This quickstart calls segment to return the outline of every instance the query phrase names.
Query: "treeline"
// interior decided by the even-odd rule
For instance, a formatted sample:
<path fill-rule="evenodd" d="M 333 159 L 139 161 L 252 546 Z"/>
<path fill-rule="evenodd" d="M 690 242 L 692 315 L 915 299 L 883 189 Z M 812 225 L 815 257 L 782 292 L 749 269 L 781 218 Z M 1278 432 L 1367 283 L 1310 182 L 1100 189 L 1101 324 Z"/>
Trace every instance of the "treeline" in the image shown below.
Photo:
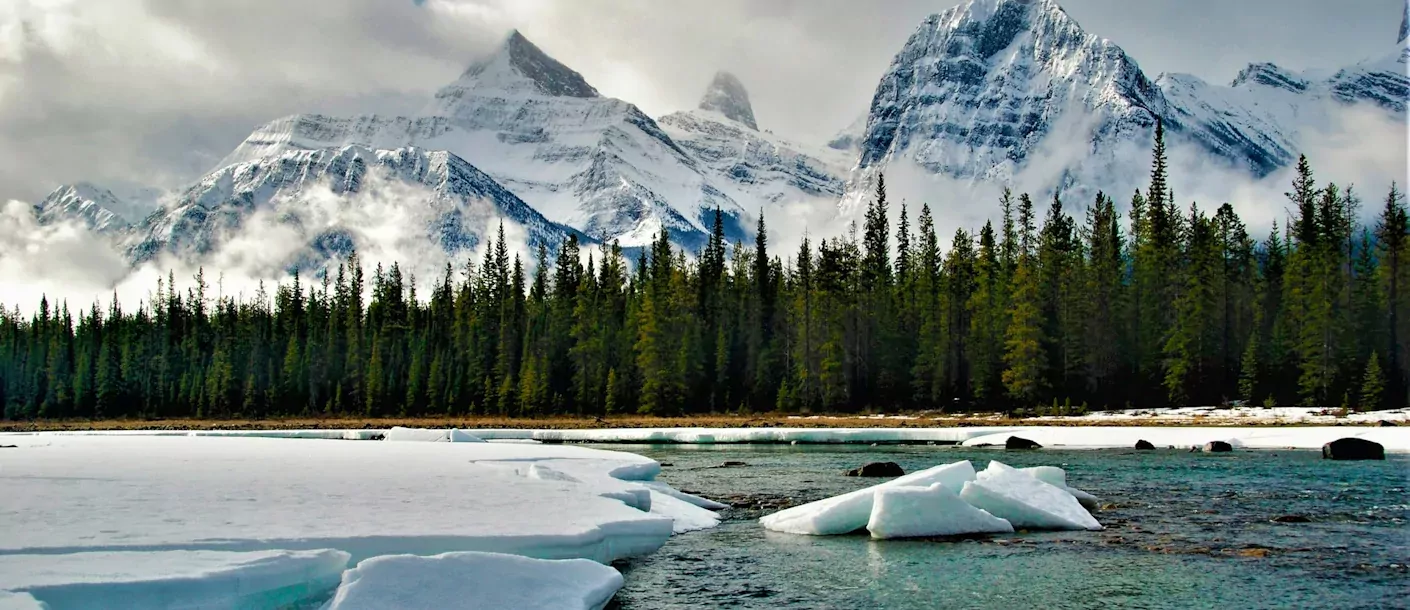
<path fill-rule="evenodd" d="M 294 280 L 247 300 L 212 298 L 203 274 L 183 294 L 169 275 L 149 302 L 127 311 L 117 302 L 74 313 L 43 300 L 34 316 L 0 311 L 0 401 L 7 419 L 35 418 L 494 415 L 649 413 L 666 415 L 732 411 L 845 412 L 910 409 L 1079 411 L 1083 408 L 1214 404 L 1242 398 L 1255 404 L 1374 408 L 1406 405 L 1408 212 L 1393 185 L 1373 226 L 1359 226 L 1359 199 L 1351 190 L 1317 182 L 1304 158 L 1288 196 L 1294 220 L 1255 241 L 1228 203 L 1209 214 L 1195 205 L 1178 209 L 1168 182 L 1162 129 L 1158 127 L 1150 186 L 1134 195 L 1124 220 L 1111 197 L 1100 193 L 1078 218 L 1056 196 L 1041 213 L 1027 195 L 1003 195 L 999 225 L 987 224 L 975 235 L 959 229 L 944 250 L 927 206 L 921 208 L 913 226 L 903 203 L 893 240 L 883 179 L 860 229 L 781 255 L 771 250 L 762 218 L 753 247 L 726 245 L 718 214 L 712 239 L 691 261 L 662 235 L 629 266 L 619 247 L 581 263 L 577 240 L 568 239 L 552 259 L 541 249 L 531 278 L 500 232 L 479 263 L 447 270 L 429 295 L 419 295 L 397 265 L 373 271 L 369 301 L 363 298 L 368 278 L 355 254 L 312 287 Z"/>

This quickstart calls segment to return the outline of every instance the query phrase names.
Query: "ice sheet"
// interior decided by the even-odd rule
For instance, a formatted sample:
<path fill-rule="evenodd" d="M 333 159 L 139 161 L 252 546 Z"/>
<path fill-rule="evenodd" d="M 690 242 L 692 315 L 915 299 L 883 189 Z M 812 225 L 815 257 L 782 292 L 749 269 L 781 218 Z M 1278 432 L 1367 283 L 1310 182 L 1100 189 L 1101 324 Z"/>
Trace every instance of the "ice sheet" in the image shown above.
<path fill-rule="evenodd" d="M 1014 532 L 1011 524 L 965 502 L 953 491 L 940 483 L 926 487 L 893 487 L 876 490 L 872 511 L 866 527 L 872 537 L 876 539 Z"/>
<path fill-rule="evenodd" d="M 350 556 L 342 551 L 324 549 L 311 551 L 279 551 L 233 552 L 201 551 L 101 552 L 65 554 L 0 555 L 0 581 L 12 590 L 24 592 L 55 609 L 104 610 L 166 608 L 280 608 L 324 597 L 335 588 Z"/>
<path fill-rule="evenodd" d="M 530 610 L 597 610 L 603 608 L 623 584 L 623 577 L 613 568 L 585 560 L 540 560 L 500 554 L 465 552 L 424 557 L 405 555 L 377 557 L 363 562 L 343 574 L 342 583 L 327 610 L 380 610 L 430 608 L 449 610 L 468 608 Z"/>
<path fill-rule="evenodd" d="M 963 500 L 996 516 L 1008 520 L 1016 529 L 1056 529 L 1061 530 L 1078 529 L 1099 530 L 1104 528 L 1080 504 L 1071 493 L 995 461 L 985 471 L 978 473 L 977 480 L 965 484 L 960 496 Z"/>
<path fill-rule="evenodd" d="M 348 551 L 355 561 L 378 555 L 407 553 L 424 555 L 467 550 L 505 552 L 543 558 L 587 558 L 603 562 L 649 553 L 660 547 L 672 532 L 672 522 L 600 495 L 602 490 L 580 483 L 532 479 L 505 471 L 502 464 L 541 465 L 586 481 L 592 476 L 607 479 L 619 472 L 650 479 L 660 465 L 642 456 L 570 446 L 475 443 L 352 442 L 258 438 L 163 437 L 72 435 L 5 435 L 3 441 L 20 447 L 0 452 L 0 485 L 7 497 L 0 505 L 0 555 L 127 550 L 305 550 L 330 548 Z"/>
<path fill-rule="evenodd" d="M 438 442 L 485 442 L 484 440 L 464 430 L 454 429 L 433 429 L 398 427 L 394 427 L 386 431 L 384 441 Z"/>
<path fill-rule="evenodd" d="M 1045 482 L 1065 490 L 1072 494 L 1084 508 L 1091 510 L 1096 508 L 1100 503 L 1100 498 L 1082 490 L 1068 486 L 1065 471 L 1060 468 L 1051 466 L 1038 466 L 1018 469 L 1019 471 L 1034 477 L 1041 481 Z"/>
<path fill-rule="evenodd" d="M 1137 440 L 1147 440 L 1159 448 L 1170 446 L 1186 448 L 1214 441 L 1226 441 L 1237 447 L 1256 449 L 1319 449 L 1325 443 L 1344 437 L 1356 437 L 1380 443 L 1390 452 L 1410 452 L 1410 427 L 1307 426 L 1303 427 L 1172 427 L 1146 426 L 1132 427 L 1100 426 L 1010 428 L 969 438 L 963 445 L 1002 445 L 1009 434 L 1018 434 L 1049 448 L 1095 449 L 1100 448 L 1133 448 Z"/>
<path fill-rule="evenodd" d="M 767 529 L 780 532 L 809 535 L 836 535 L 849 533 L 864 528 L 870 518 L 875 492 L 880 488 L 910 486 L 926 487 L 932 484 L 940 484 L 956 492 L 968 481 L 975 479 L 974 467 L 967 461 L 961 461 L 907 474 L 888 482 L 841 495 L 786 509 L 761 518 L 760 522 Z"/>
<path fill-rule="evenodd" d="M 7 591 L 0 591 L 0 610 L 45 610 L 43 606 L 29 594 L 25 593 L 18 593 Z"/>

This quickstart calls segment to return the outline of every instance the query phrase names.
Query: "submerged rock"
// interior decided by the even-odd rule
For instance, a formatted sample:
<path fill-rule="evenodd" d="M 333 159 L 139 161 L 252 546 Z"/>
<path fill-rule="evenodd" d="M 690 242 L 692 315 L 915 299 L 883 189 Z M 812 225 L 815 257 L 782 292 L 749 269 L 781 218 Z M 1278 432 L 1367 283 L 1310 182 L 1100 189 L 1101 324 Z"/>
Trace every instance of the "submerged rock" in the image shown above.
<path fill-rule="evenodd" d="M 1134 448 L 1137 450 L 1154 450 L 1155 446 L 1151 443 L 1145 440 L 1138 440 L 1136 443 Z"/>
<path fill-rule="evenodd" d="M 1042 445 L 1034 441 L 1016 436 L 1009 436 L 1005 443 L 1005 449 L 1012 450 L 1041 449 Z"/>
<path fill-rule="evenodd" d="M 1202 451 L 1206 453 L 1232 452 L 1233 448 L 1228 442 L 1220 441 L 1212 441 L 1207 443 L 1203 446 Z"/>
<path fill-rule="evenodd" d="M 1360 438 L 1349 437 L 1332 441 L 1323 445 L 1322 449 L 1323 459 L 1342 460 L 1385 460 L 1385 450 L 1381 444 Z"/>
<path fill-rule="evenodd" d="M 1279 523 L 1307 523 L 1311 522 L 1311 519 L 1302 515 L 1281 515 L 1271 519 L 1272 522 Z"/>
<path fill-rule="evenodd" d="M 894 462 L 872 462 L 864 465 L 860 467 L 846 471 L 846 476 L 867 477 L 892 477 L 903 476 L 905 473 L 901 466 Z"/>

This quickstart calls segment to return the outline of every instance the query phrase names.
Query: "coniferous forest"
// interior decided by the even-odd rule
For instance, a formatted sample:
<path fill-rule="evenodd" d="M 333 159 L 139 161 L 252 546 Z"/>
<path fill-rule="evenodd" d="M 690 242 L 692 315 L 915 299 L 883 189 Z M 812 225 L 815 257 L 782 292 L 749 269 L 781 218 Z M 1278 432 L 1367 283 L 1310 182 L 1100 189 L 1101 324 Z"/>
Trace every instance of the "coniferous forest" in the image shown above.
<path fill-rule="evenodd" d="M 666 234 L 630 262 L 617 247 L 583 264 L 574 238 L 553 255 L 540 249 L 533 274 L 509 251 L 502 229 L 482 260 L 447 270 L 430 294 L 419 294 L 397 266 L 364 270 L 355 253 L 313 287 L 297 278 L 248 299 L 212 298 L 203 274 L 183 294 L 169 275 L 151 301 L 128 307 L 116 301 L 77 311 L 45 301 L 31 317 L 0 309 L 0 399 L 6 419 L 56 418 L 338 416 L 690 414 L 744 411 L 845 412 L 906 410 L 1079 412 L 1083 409 L 1217 404 L 1240 399 L 1259 405 L 1309 405 L 1367 410 L 1406 405 L 1410 327 L 1410 228 L 1405 203 L 1394 185 L 1367 215 L 1353 190 L 1318 182 L 1304 157 L 1287 195 L 1291 220 L 1262 237 L 1252 236 L 1228 203 L 1212 211 L 1177 205 L 1167 177 L 1163 132 L 1158 127 L 1149 187 L 1132 195 L 1125 216 L 1107 194 L 1081 203 L 1004 193 L 998 223 L 955 233 L 944 247 L 927 208 L 901 210 L 892 228 L 884 181 L 879 182 L 860 230 L 781 252 L 771 249 L 762 217 L 754 244 L 726 244 L 718 217 L 713 239 L 694 257 L 671 247 Z"/>

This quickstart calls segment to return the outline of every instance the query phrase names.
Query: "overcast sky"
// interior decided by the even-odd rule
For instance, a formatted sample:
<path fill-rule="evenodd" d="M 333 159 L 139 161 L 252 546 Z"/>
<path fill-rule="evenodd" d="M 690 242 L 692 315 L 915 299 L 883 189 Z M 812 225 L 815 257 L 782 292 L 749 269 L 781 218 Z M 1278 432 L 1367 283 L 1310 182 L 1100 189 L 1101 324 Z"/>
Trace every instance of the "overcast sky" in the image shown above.
<path fill-rule="evenodd" d="M 514 27 L 606 94 L 636 103 L 653 116 L 693 106 L 715 70 L 736 72 L 750 92 L 761 127 L 805 141 L 823 141 L 864 112 L 879 75 L 921 19 L 957 3 L 949 0 L 0 0 L 0 199 L 36 200 L 61 183 L 87 179 L 103 184 L 129 183 L 173 186 L 206 170 L 260 123 L 295 112 L 416 112 L 432 92 Z M 1272 61 L 1289 68 L 1333 68 L 1392 50 L 1403 10 L 1403 0 L 1065 0 L 1065 9 L 1089 31 L 1119 43 L 1154 78 L 1159 72 L 1189 72 L 1211 81 L 1226 82 L 1251 61 Z"/>

